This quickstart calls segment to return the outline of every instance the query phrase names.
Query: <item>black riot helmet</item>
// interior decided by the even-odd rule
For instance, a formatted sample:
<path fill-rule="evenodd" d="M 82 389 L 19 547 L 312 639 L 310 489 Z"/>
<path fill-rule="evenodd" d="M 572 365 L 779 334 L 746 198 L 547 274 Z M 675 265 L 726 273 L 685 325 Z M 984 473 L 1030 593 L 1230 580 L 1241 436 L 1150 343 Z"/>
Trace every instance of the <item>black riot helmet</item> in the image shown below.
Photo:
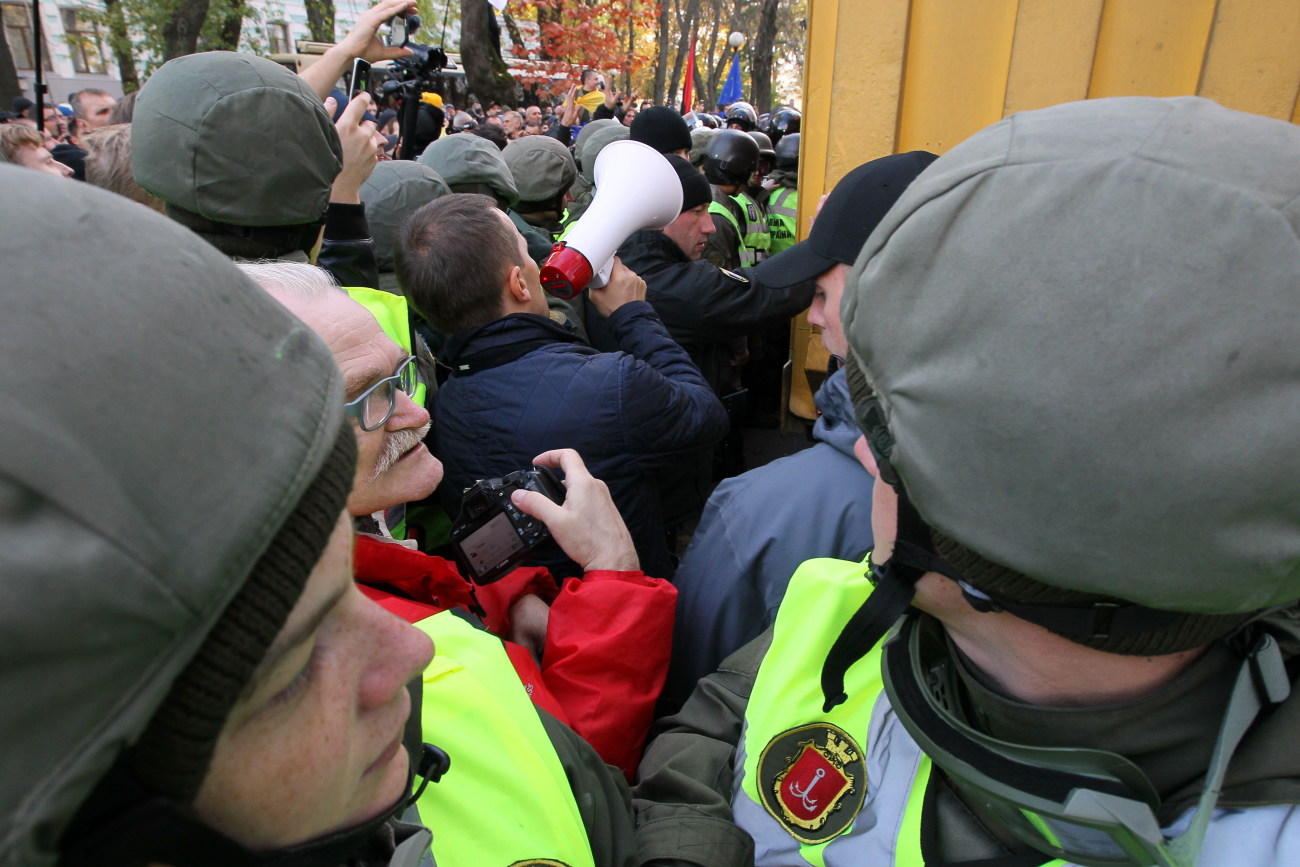
<path fill-rule="evenodd" d="M 775 146 L 775 165 L 777 169 L 790 170 L 797 169 L 798 164 L 800 141 L 800 134 L 796 132 L 782 137 Z"/>
<path fill-rule="evenodd" d="M 689 129 L 693 130 L 697 128 L 704 127 L 712 129 L 718 128 L 718 122 L 717 118 L 710 114 L 703 112 L 692 112 L 683 115 Z"/>
<path fill-rule="evenodd" d="M 703 168 L 706 177 L 712 184 L 745 184 L 756 169 L 759 157 L 759 146 L 746 132 L 728 129 L 718 131 L 711 136 L 707 150 Z"/>
<path fill-rule="evenodd" d="M 771 115 L 765 130 L 775 143 L 779 143 L 782 137 L 800 132 L 801 124 L 801 115 L 798 110 L 788 107 L 783 107 Z"/>
<path fill-rule="evenodd" d="M 771 171 L 775 164 L 775 154 L 771 140 L 764 132 L 754 130 L 747 134 L 754 139 L 759 148 L 759 156 L 758 171 L 759 175 L 765 175 Z"/>
<path fill-rule="evenodd" d="M 758 118 L 757 111 L 747 102 L 736 102 L 727 107 L 724 117 L 726 124 L 730 127 L 734 124 L 746 131 L 757 129 Z"/>

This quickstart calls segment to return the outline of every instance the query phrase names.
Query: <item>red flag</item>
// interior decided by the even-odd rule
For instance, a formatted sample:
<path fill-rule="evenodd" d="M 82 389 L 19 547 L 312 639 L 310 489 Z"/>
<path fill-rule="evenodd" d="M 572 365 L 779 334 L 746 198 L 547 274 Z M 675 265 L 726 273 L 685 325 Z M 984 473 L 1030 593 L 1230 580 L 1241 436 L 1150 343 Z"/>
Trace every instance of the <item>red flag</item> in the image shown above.
<path fill-rule="evenodd" d="M 695 70 L 695 54 L 696 42 L 694 37 L 692 37 L 690 52 L 687 60 L 684 85 L 683 90 L 683 104 L 682 113 L 685 114 L 693 111 L 693 82 Z"/>

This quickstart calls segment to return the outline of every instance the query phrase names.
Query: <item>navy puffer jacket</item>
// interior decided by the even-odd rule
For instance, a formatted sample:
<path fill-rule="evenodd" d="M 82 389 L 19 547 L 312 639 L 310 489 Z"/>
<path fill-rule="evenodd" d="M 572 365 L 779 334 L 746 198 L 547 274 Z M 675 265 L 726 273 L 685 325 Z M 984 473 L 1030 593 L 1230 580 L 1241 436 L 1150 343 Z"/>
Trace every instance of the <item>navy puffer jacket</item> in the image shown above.
<path fill-rule="evenodd" d="M 621 352 L 600 352 L 583 343 L 576 335 L 546 318 L 532 314 L 513 314 L 449 338 L 443 360 L 454 372 L 436 395 L 429 443 L 446 468 L 438 493 L 452 517 L 456 516 L 463 490 L 475 481 L 530 467 L 535 456 L 550 449 L 573 448 L 580 454 L 592 474 L 605 482 L 631 533 L 645 573 L 669 578 L 673 567 L 650 477 L 669 460 L 713 446 L 729 429 L 725 411 L 697 367 L 671 337 L 648 302 L 636 301 L 620 306 L 608 320 Z M 561 575 L 581 573 L 570 561 L 547 562 L 541 554 L 536 562 Z"/>

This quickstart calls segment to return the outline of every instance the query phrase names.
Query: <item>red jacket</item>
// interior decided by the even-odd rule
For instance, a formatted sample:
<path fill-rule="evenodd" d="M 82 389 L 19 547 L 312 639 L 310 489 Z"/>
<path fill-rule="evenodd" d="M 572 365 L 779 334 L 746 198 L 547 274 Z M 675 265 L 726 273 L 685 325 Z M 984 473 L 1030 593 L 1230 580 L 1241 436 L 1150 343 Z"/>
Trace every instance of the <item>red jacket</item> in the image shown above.
<path fill-rule="evenodd" d="M 590 743 L 607 763 L 620 767 L 631 781 L 639 760 L 668 667 L 677 590 L 665 580 L 649 577 L 640 572 L 594 571 L 566 580 L 558 589 L 548 570 L 535 567 L 516 569 L 494 584 L 473 588 L 452 562 L 365 535 L 356 536 L 354 575 L 364 593 L 412 624 L 451 607 L 473 608 L 473 592 L 485 613 L 484 624 L 496 636 L 510 632 L 509 609 L 516 600 L 531 592 L 551 604 L 545 645 L 540 667 L 526 649 L 503 638 L 508 655 L 535 704 L 553 714 Z"/>

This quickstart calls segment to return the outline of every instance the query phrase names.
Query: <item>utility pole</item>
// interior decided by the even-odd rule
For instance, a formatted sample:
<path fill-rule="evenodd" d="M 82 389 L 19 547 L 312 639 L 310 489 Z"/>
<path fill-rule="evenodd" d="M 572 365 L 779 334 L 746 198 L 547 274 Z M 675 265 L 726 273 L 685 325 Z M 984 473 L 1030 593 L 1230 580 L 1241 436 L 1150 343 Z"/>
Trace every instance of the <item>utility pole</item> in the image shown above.
<path fill-rule="evenodd" d="M 35 116 L 39 131 L 44 131 L 44 109 L 47 86 L 44 79 L 42 50 L 43 46 L 43 29 L 40 11 L 39 0 L 32 0 L 31 5 L 34 44 L 33 48 L 34 68 L 34 86 Z"/>

